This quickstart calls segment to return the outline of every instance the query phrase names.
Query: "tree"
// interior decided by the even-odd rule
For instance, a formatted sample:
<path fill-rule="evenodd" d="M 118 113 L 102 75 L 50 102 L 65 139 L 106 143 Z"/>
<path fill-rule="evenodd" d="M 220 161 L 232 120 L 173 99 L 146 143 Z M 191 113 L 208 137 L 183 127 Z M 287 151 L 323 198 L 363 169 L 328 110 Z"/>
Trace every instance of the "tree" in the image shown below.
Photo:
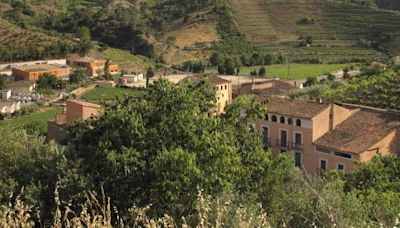
<path fill-rule="evenodd" d="M 111 80 L 112 78 L 109 68 L 110 66 L 110 59 L 107 59 L 104 66 L 103 73 L 104 71 L 104 76 L 105 80 Z"/>
<path fill-rule="evenodd" d="M 225 74 L 225 69 L 224 65 L 220 64 L 219 64 L 217 68 L 218 68 L 218 73 L 222 75 L 223 74 Z"/>
<path fill-rule="evenodd" d="M 6 86 L 9 80 L 9 76 L 5 74 L 0 74 L 0 89 L 2 89 L 6 88 Z"/>
<path fill-rule="evenodd" d="M 72 83 L 79 83 L 87 78 L 87 70 L 84 68 L 76 68 L 69 76 L 69 82 Z"/>
<path fill-rule="evenodd" d="M 47 89 L 56 88 L 58 80 L 57 80 L 56 76 L 55 76 L 51 74 L 45 73 L 40 76 L 39 77 L 36 82 L 38 88 L 43 89 Z"/>
<path fill-rule="evenodd" d="M 87 52 L 92 48 L 93 48 L 93 45 L 91 41 L 91 35 L 90 30 L 86 27 L 83 26 L 79 28 L 78 27 L 77 36 L 79 39 L 78 49 L 79 47 L 79 53 L 83 55 L 88 53 Z"/>
<path fill-rule="evenodd" d="M 224 66 L 225 70 L 225 74 L 230 75 L 234 75 L 235 73 L 235 66 L 233 60 L 231 58 L 227 58 L 226 60 L 225 58 L 225 62 Z"/>
<path fill-rule="evenodd" d="M 250 99 L 242 99 L 227 110 L 226 114 L 220 118 L 210 117 L 206 114 L 214 104 L 214 91 L 207 80 L 192 84 L 175 85 L 165 80 L 159 80 L 149 87 L 148 95 L 142 100 L 120 99 L 114 105 L 107 107 L 102 116 L 70 127 L 67 139 L 68 150 L 66 157 L 77 171 L 76 175 L 84 179 L 79 183 L 87 183 L 88 187 L 93 186 L 97 192 L 101 183 L 117 207 L 125 210 L 134 203 L 141 205 L 153 204 L 155 213 L 162 214 L 171 209 L 175 215 L 183 215 L 192 210 L 197 193 L 194 189 L 198 186 L 213 195 L 229 190 L 248 191 L 260 183 L 269 158 L 264 150 L 258 133 L 250 131 L 247 126 L 247 121 L 251 118 L 260 117 L 265 110 L 262 105 L 257 103 L 254 96 Z M 77 200 L 77 194 L 68 191 L 81 188 L 75 187 L 76 181 L 69 183 L 68 178 L 60 191 L 66 199 Z M 241 118 L 240 113 L 244 110 L 249 114 Z"/>
<path fill-rule="evenodd" d="M 149 83 L 150 78 L 151 78 L 155 75 L 154 71 L 152 67 L 150 67 L 147 69 L 146 76 L 146 86 L 148 89 Z"/>
<path fill-rule="evenodd" d="M 219 64 L 223 64 L 224 60 L 224 58 L 222 54 L 218 52 L 215 52 L 215 54 L 214 52 L 210 58 L 210 62 L 212 66 L 218 66 Z"/>
<path fill-rule="evenodd" d="M 306 82 L 305 81 L 304 86 L 309 87 L 310 87 L 316 84 L 318 80 L 317 77 L 313 76 L 314 77 L 307 77 Z"/>
<path fill-rule="evenodd" d="M 261 67 L 258 73 L 259 76 L 265 76 L 266 75 L 266 71 L 265 67 Z"/>

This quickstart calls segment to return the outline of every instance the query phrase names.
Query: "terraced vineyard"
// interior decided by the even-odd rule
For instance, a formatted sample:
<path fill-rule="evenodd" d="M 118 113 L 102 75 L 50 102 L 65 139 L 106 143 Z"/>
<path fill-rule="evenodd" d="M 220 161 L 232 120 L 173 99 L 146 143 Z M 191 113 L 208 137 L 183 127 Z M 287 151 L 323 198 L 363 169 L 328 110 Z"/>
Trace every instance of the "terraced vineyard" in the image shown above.
<path fill-rule="evenodd" d="M 236 24 L 239 30 L 246 35 L 247 39 L 263 45 L 277 52 L 290 53 L 296 58 L 317 56 L 328 59 L 342 58 L 376 58 L 379 54 L 371 49 L 355 48 L 354 46 L 362 39 L 368 38 L 375 33 L 391 33 L 395 41 L 400 39 L 400 13 L 394 11 L 390 11 L 372 8 L 364 8 L 358 5 L 329 0 L 228 0 Z M 313 38 L 312 48 L 298 47 L 300 36 L 306 37 L 309 36 Z M 299 23 L 303 19 L 311 19 L 312 23 Z"/>

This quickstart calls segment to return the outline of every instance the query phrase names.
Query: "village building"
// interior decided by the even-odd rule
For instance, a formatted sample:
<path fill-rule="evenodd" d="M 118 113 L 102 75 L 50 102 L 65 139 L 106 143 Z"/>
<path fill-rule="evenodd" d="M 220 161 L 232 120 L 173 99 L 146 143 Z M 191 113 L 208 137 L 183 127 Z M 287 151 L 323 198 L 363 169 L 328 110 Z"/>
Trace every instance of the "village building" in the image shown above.
<path fill-rule="evenodd" d="M 5 90 L 0 90 L 0 99 L 3 100 L 9 100 L 11 97 L 11 90 L 9 89 L 3 89 Z"/>
<path fill-rule="evenodd" d="M 60 65 L 67 65 L 67 63 L 66 59 L 53 59 L 51 60 L 41 60 L 22 62 L 14 62 L 10 63 L 0 64 L 0 74 L 5 74 L 9 76 L 12 76 L 12 68 L 16 68 L 20 67 L 36 65 L 48 64 L 53 65 L 51 64 Z"/>
<path fill-rule="evenodd" d="M 16 111 L 20 110 L 20 102 L 6 101 L 0 101 L 0 113 L 4 114 L 7 113 L 11 114 L 15 112 Z"/>
<path fill-rule="evenodd" d="M 400 153 L 400 115 L 381 110 L 372 109 L 367 107 L 352 107 L 341 105 L 279 98 L 275 97 L 269 97 L 260 99 L 267 102 L 268 112 L 263 119 L 256 120 L 250 124 L 255 129 L 262 133 L 263 143 L 266 148 L 270 148 L 274 154 L 285 153 L 291 153 L 294 158 L 296 166 L 303 169 L 309 173 L 318 173 L 324 170 L 330 170 L 337 169 L 346 172 L 351 171 L 355 166 L 356 162 L 367 162 L 377 154 Z"/>
<path fill-rule="evenodd" d="M 12 95 L 17 95 L 27 94 L 31 94 L 35 88 L 36 84 L 35 85 L 34 81 L 20 80 L 21 81 L 16 81 L 9 84 L 7 86 L 11 91 Z"/>
<path fill-rule="evenodd" d="M 14 67 L 12 69 L 12 76 L 16 77 L 16 78 L 24 80 L 36 80 L 42 75 L 46 73 L 56 76 L 58 78 L 66 78 L 69 76 L 71 69 L 70 67 L 64 65 L 46 64 L 38 64 L 36 65 L 30 65 Z"/>
<path fill-rule="evenodd" d="M 233 97 L 236 97 L 240 95 L 247 94 L 254 94 L 260 96 L 271 96 L 286 97 L 287 93 L 292 90 L 296 89 L 296 87 L 286 82 L 277 79 L 273 79 L 264 81 L 256 82 L 254 80 L 250 83 L 245 83 L 240 86 L 236 89 L 233 90 Z"/>
<path fill-rule="evenodd" d="M 55 118 L 48 121 L 48 140 L 53 140 L 59 141 L 63 138 L 64 134 L 64 127 L 68 124 L 77 121 L 85 120 L 91 117 L 94 117 L 99 115 L 101 111 L 101 106 L 96 104 L 79 100 L 71 99 L 66 101 L 65 109 L 63 114 L 56 116 Z"/>
<path fill-rule="evenodd" d="M 141 81 L 145 80 L 144 79 L 144 75 L 142 74 L 139 74 L 135 75 L 123 75 L 123 76 L 119 78 L 119 80 L 122 85 L 130 84 L 131 83 L 135 83 Z"/>
<path fill-rule="evenodd" d="M 208 78 L 209 81 L 212 85 L 214 89 L 216 98 L 216 102 L 215 107 L 210 110 L 210 113 L 213 113 L 218 114 L 223 113 L 226 106 L 232 103 L 232 86 L 230 81 L 222 78 L 218 76 L 212 76 Z M 197 82 L 201 80 L 202 78 L 201 76 L 197 76 L 191 75 L 193 76 L 188 76 L 181 80 L 180 82 Z"/>
<path fill-rule="evenodd" d="M 78 59 L 73 61 L 73 65 L 76 66 L 86 68 L 87 70 L 88 75 L 92 77 L 96 77 L 99 76 L 104 73 L 104 71 L 105 65 L 107 61 L 106 60 L 102 60 L 96 59 L 90 57 L 86 57 L 84 58 Z M 110 74 L 115 74 L 119 73 L 119 66 L 116 64 L 112 64 L 112 60 L 109 60 L 109 65 L 108 69 Z"/>

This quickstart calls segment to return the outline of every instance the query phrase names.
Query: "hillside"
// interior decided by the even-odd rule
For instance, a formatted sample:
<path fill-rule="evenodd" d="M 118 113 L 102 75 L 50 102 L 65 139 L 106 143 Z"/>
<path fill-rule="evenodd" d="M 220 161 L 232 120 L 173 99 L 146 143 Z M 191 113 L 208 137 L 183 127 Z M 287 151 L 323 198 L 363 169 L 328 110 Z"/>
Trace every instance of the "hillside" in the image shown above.
<path fill-rule="evenodd" d="M 240 32 L 244 34 L 248 40 L 264 45 L 275 51 L 292 52 L 298 55 L 303 54 L 313 55 L 317 53 L 327 58 L 341 56 L 360 56 L 377 55 L 368 47 L 373 47 L 384 50 L 393 49 L 398 53 L 400 49 L 400 13 L 352 3 L 328 0 L 283 0 L 279 1 L 273 0 L 227 0 L 231 9 L 234 20 Z M 311 37 L 313 41 L 310 48 L 298 48 L 301 37 Z M 367 48 L 353 48 L 361 44 Z"/>

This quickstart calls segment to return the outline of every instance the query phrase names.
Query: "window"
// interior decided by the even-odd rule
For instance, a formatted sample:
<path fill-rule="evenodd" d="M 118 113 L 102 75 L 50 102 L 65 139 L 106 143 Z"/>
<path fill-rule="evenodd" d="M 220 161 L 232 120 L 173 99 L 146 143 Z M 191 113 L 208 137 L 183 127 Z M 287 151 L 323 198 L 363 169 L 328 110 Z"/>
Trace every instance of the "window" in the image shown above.
<path fill-rule="evenodd" d="M 287 150 L 286 149 L 282 149 L 281 148 L 280 153 L 287 153 Z"/>
<path fill-rule="evenodd" d="M 289 125 L 293 125 L 293 119 L 292 118 L 288 118 L 288 123 Z"/>
<path fill-rule="evenodd" d="M 225 91 L 227 89 L 227 85 L 225 85 Z"/>
<path fill-rule="evenodd" d="M 322 147 L 320 146 L 316 146 L 316 150 L 319 152 L 330 154 L 330 150 L 327 148 Z"/>
<path fill-rule="evenodd" d="M 342 163 L 337 163 L 336 165 L 336 169 L 340 171 L 345 171 L 345 165 Z"/>
<path fill-rule="evenodd" d="M 263 144 L 265 145 L 269 145 L 269 131 L 268 127 L 265 127 L 264 125 L 263 130 Z"/>
<path fill-rule="evenodd" d="M 302 166 L 302 154 L 299 152 L 295 152 L 295 166 L 299 168 L 303 167 Z"/>
<path fill-rule="evenodd" d="M 221 86 L 221 90 L 223 90 L 223 86 Z"/>
<path fill-rule="evenodd" d="M 350 154 L 345 153 L 336 151 L 335 150 L 334 155 L 337 156 L 351 159 L 352 157 L 352 155 Z"/>
<path fill-rule="evenodd" d="M 327 170 L 327 160 L 321 159 L 320 162 L 320 169 L 323 170 Z"/>
<path fill-rule="evenodd" d="M 272 122 L 277 122 L 277 118 L 274 114 L 272 117 Z"/>
<path fill-rule="evenodd" d="M 265 120 L 268 121 L 269 119 L 269 117 L 267 113 L 265 116 Z"/>
<path fill-rule="evenodd" d="M 301 126 L 301 121 L 302 120 L 298 119 L 296 121 L 296 126 L 302 127 Z"/>
<path fill-rule="evenodd" d="M 285 122 L 285 118 L 284 117 L 280 117 L 280 123 L 284 124 Z"/>
<path fill-rule="evenodd" d="M 224 95 L 222 92 L 222 97 L 223 99 Z"/>
<path fill-rule="evenodd" d="M 287 131 L 285 130 L 280 130 L 280 139 L 278 145 L 284 147 L 288 146 L 287 145 Z"/>

